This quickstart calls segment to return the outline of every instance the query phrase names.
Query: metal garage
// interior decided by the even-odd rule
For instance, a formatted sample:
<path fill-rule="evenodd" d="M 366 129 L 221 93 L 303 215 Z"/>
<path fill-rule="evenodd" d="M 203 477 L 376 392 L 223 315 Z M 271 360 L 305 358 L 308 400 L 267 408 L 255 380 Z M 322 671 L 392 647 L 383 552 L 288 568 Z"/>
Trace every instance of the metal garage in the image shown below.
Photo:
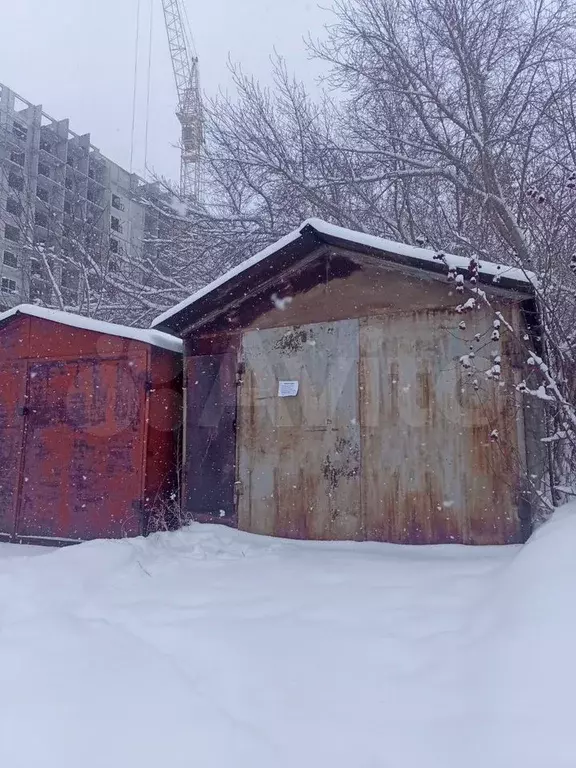
<path fill-rule="evenodd" d="M 481 261 L 477 277 L 470 274 L 469 259 L 445 256 L 312 220 L 159 318 L 154 326 L 180 335 L 185 341 L 186 447 L 183 466 L 185 511 L 195 519 L 223 522 L 251 532 L 296 538 L 376 540 L 403 543 L 446 543 L 498 544 L 524 540 L 530 531 L 534 489 L 543 470 L 538 439 L 541 427 L 538 408 L 524 400 L 516 387 L 529 373 L 518 340 L 527 337 L 537 344 L 537 317 L 530 278 L 520 270 Z"/>
<path fill-rule="evenodd" d="M 166 507 L 176 491 L 177 459 L 181 406 L 181 342 L 165 334 L 115 325 L 24 304 L 0 315 L 0 539 L 24 542 L 66 543 L 96 538 L 132 536 L 149 532 L 156 510 Z"/>

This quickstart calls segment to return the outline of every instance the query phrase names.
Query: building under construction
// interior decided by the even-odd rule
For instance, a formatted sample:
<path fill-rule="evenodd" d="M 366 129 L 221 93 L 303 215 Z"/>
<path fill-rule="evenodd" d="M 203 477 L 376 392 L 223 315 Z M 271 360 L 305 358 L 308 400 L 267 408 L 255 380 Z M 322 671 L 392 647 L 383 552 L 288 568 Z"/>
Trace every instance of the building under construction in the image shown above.
<path fill-rule="evenodd" d="M 7 87 L 0 84 L 0 309 L 6 309 L 23 301 L 77 307 L 81 280 L 79 265 L 85 264 L 101 275 L 112 274 L 124 265 L 135 265 L 131 279 L 136 283 L 144 277 L 138 274 L 141 251 L 163 235 L 163 223 L 156 208 L 146 203 L 152 186 L 106 157 L 91 143 L 90 134 L 79 135 L 70 129 L 68 119 L 57 120 Z"/>

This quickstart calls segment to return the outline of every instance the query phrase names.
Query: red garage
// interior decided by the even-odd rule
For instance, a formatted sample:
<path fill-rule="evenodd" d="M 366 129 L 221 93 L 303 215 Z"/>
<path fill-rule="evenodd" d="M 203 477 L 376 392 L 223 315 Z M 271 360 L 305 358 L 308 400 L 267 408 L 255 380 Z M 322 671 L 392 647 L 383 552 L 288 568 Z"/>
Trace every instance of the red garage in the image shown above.
<path fill-rule="evenodd" d="M 176 492 L 177 460 L 181 414 L 181 342 L 168 334 L 116 325 L 29 305 L 22 305 L 0 315 L 0 539 L 23 542 L 67 543 L 96 538 L 142 535 L 157 526 L 155 511 L 168 508 Z"/>

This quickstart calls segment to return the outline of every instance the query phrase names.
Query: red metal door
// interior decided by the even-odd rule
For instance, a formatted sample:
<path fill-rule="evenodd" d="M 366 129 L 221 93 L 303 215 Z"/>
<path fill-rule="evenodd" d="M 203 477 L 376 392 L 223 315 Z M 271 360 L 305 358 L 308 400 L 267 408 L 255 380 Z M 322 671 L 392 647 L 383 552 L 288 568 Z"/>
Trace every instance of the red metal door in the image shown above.
<path fill-rule="evenodd" d="M 0 522 L 0 538 L 10 538 L 14 532 L 22 451 L 24 422 L 23 413 L 26 390 L 26 362 L 14 360 L 0 366 Z"/>
<path fill-rule="evenodd" d="M 131 360 L 98 360 L 31 363 L 29 369 L 29 397 L 27 434 L 23 470 L 21 503 L 17 521 L 17 536 L 24 538 L 76 540 L 139 534 L 142 528 L 136 503 L 142 498 L 143 444 L 144 371 L 139 372 Z"/>

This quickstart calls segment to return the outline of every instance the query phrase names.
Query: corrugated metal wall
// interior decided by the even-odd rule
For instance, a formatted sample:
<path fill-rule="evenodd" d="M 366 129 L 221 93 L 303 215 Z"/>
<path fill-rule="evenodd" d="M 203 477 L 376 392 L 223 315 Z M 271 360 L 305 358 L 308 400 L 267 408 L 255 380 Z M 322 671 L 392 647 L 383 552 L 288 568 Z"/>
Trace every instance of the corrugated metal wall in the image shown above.
<path fill-rule="evenodd" d="M 240 391 L 238 477 L 240 484 L 238 508 L 239 526 L 247 530 L 296 538 L 345 539 L 359 537 L 361 530 L 360 489 L 360 430 L 358 416 L 358 320 L 336 322 L 245 333 L 243 341 L 244 380 Z M 298 381 L 297 396 L 279 397 L 278 389 L 280 381 Z"/>
<path fill-rule="evenodd" d="M 145 391 L 146 355 L 141 360 L 92 360 L 36 362 L 29 365 L 29 395 L 24 454 L 22 495 L 17 522 L 17 536 L 42 538 L 55 535 L 64 539 L 87 539 L 107 536 L 136 535 L 142 531 L 135 506 L 143 494 L 143 423 Z"/>
<path fill-rule="evenodd" d="M 243 336 L 242 359 L 245 368 L 239 396 L 238 451 L 238 523 L 244 530 L 297 538 L 378 540 L 411 543 L 463 542 L 468 543 L 503 543 L 521 540 L 521 531 L 517 512 L 521 422 L 512 388 L 478 375 L 468 376 L 458 359 L 469 352 L 473 335 L 491 330 L 491 313 L 478 311 L 460 329 L 461 317 L 452 311 L 425 310 L 367 318 L 246 332 Z M 479 350 L 474 364 L 480 372 L 491 366 L 499 344 L 492 343 Z M 298 381 L 298 396 L 279 397 L 279 381 Z M 513 386 L 513 373 L 504 360 L 501 380 Z"/>
<path fill-rule="evenodd" d="M 479 345 L 471 343 L 476 333 L 491 331 L 490 319 L 480 312 L 466 318 L 466 329 L 459 329 L 460 316 L 442 311 L 426 311 L 363 320 L 360 332 L 361 366 L 361 407 L 363 470 L 363 503 L 366 538 L 404 543 L 464 542 L 480 544 L 518 541 L 520 533 L 517 515 L 518 445 L 513 404 L 499 381 L 489 380 L 482 374 L 492 365 L 491 353 L 499 351 L 499 345 L 491 343 L 475 355 L 471 376 L 458 360 Z M 494 430 L 498 431 L 498 442 L 490 439 Z"/>
<path fill-rule="evenodd" d="M 141 343 L 26 316 L 14 316 L 0 330 L 0 537 L 13 540 L 66 541 L 145 534 L 152 508 L 168 500 L 176 488 L 176 448 L 181 412 L 181 356 Z"/>

